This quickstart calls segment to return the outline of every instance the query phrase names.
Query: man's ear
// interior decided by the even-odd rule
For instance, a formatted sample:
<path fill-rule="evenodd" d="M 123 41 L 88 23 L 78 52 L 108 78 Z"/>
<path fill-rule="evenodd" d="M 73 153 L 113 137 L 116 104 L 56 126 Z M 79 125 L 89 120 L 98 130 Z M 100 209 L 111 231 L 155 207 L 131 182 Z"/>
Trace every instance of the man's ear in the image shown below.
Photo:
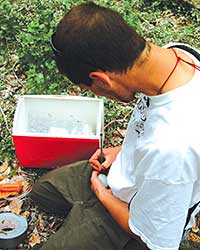
<path fill-rule="evenodd" d="M 102 82 L 106 85 L 107 85 L 111 86 L 112 84 L 110 79 L 108 75 L 104 72 L 98 71 L 94 71 L 96 72 L 91 72 L 89 75 L 90 78 L 94 80 L 97 80 Z"/>

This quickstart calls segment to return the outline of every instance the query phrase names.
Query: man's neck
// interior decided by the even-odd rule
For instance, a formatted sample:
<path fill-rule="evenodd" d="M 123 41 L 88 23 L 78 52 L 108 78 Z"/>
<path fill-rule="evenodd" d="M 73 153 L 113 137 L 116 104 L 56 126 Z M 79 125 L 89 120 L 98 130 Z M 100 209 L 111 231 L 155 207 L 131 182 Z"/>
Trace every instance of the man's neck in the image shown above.
<path fill-rule="evenodd" d="M 186 84 L 190 80 L 192 79 L 194 73 L 194 69 L 190 66 L 180 61 L 177 65 L 173 73 L 167 81 L 166 80 L 174 68 L 176 64 L 177 60 L 175 53 L 171 49 L 167 49 L 151 44 L 151 48 L 147 60 L 143 60 L 143 63 L 132 67 L 133 68 L 129 70 L 128 74 L 128 80 L 134 88 L 134 91 L 136 87 L 138 92 L 142 92 L 146 94 L 151 96 L 156 95 L 167 92 L 181 86 Z M 177 54 L 187 61 L 192 62 L 191 58 L 186 55 L 186 54 L 182 52 L 177 50 Z"/>

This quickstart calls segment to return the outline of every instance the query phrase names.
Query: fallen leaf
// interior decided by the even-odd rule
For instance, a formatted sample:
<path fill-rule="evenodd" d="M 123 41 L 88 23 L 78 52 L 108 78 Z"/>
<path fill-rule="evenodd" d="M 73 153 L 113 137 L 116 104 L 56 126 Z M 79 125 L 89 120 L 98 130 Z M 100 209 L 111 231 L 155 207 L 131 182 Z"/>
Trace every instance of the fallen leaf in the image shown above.
<path fill-rule="evenodd" d="M 10 208 L 8 204 L 7 206 L 3 207 L 0 208 L 0 213 L 5 212 L 10 212 Z"/>
<path fill-rule="evenodd" d="M 70 95 L 75 96 L 77 96 L 77 93 L 74 91 L 73 90 L 70 94 Z"/>
<path fill-rule="evenodd" d="M 43 219 L 41 214 L 39 214 L 38 219 L 38 224 L 39 230 L 43 231 L 45 228 L 44 220 Z"/>
<path fill-rule="evenodd" d="M 192 229 L 193 232 L 196 233 L 200 230 L 199 229 L 197 226 L 193 226 Z"/>
<path fill-rule="evenodd" d="M 25 212 L 21 213 L 21 215 L 27 218 L 30 216 L 30 212 L 28 211 L 23 211 Z"/>
<path fill-rule="evenodd" d="M 11 196 L 15 196 L 19 194 L 16 192 L 0 192 L 0 199 L 5 199 Z"/>
<path fill-rule="evenodd" d="M 40 243 L 41 242 L 41 238 L 39 234 L 33 234 L 29 239 L 29 241 L 28 242 L 31 247 L 33 247 L 35 245 Z"/>
<path fill-rule="evenodd" d="M 23 182 L 22 193 L 24 193 L 30 189 L 30 183 L 29 183 L 26 181 Z"/>
<path fill-rule="evenodd" d="M 13 164 L 12 162 L 12 169 L 16 169 L 14 170 L 19 171 L 21 170 L 21 168 L 18 164 L 14 162 Z"/>
<path fill-rule="evenodd" d="M 8 201 L 1 201 L 0 204 L 0 208 L 3 207 L 5 207 L 7 202 Z"/>
<path fill-rule="evenodd" d="M 17 199 L 12 200 L 9 204 L 10 210 L 10 211 L 15 214 L 19 215 L 21 213 L 21 209 L 23 204 L 23 200 Z"/>
<path fill-rule="evenodd" d="M 192 232 L 197 233 L 199 230 L 199 225 L 200 227 L 199 222 L 199 221 L 196 217 L 195 224 L 192 228 Z"/>
<path fill-rule="evenodd" d="M 2 165 L 0 167 L 0 172 L 1 174 L 7 170 L 8 166 L 8 160 L 6 159 Z"/>
<path fill-rule="evenodd" d="M 191 232 L 191 233 L 188 234 L 187 239 L 189 241 L 197 242 L 200 243 L 200 236 L 198 236 L 198 235 Z"/>

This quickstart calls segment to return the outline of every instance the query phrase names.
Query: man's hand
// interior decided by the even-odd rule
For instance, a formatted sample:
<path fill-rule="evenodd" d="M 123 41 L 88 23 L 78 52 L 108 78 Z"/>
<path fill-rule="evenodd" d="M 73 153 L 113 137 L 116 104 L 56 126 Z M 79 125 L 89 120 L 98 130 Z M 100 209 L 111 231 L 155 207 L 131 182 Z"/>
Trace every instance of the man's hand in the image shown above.
<path fill-rule="evenodd" d="M 109 168 L 116 158 L 118 153 L 120 152 L 121 148 L 121 147 L 117 146 L 119 147 L 109 148 L 103 149 L 103 158 L 105 159 L 103 163 L 100 163 L 99 158 L 100 160 L 100 149 L 99 149 L 93 154 L 89 160 L 90 164 L 96 171 L 100 172 L 105 169 L 107 169 Z"/>
<path fill-rule="evenodd" d="M 99 172 L 94 170 L 92 173 L 91 180 L 91 188 L 96 195 L 97 197 L 100 201 L 107 209 L 111 215 L 119 224 L 124 230 L 130 233 L 132 233 L 131 232 L 128 225 L 129 212 L 128 209 L 128 204 L 115 197 L 110 189 L 105 188 L 105 187 L 98 177 L 99 173 Z"/>
<path fill-rule="evenodd" d="M 107 189 L 98 177 L 99 173 L 99 172 L 94 170 L 92 173 L 91 180 L 91 188 L 99 200 L 102 201 L 107 194 L 112 195 L 112 193 L 111 189 Z"/>
<path fill-rule="evenodd" d="M 94 170 L 92 173 L 91 180 L 91 188 L 96 195 L 97 197 L 104 206 L 108 211 L 113 218 L 121 227 L 123 229 L 127 232 L 133 237 L 137 240 L 143 245 L 143 249 L 148 249 L 141 239 L 130 230 L 128 223 L 129 217 L 129 213 L 128 204 L 115 196 L 113 194 L 111 190 L 106 188 L 105 187 L 98 177 L 99 173 L 99 172 Z"/>

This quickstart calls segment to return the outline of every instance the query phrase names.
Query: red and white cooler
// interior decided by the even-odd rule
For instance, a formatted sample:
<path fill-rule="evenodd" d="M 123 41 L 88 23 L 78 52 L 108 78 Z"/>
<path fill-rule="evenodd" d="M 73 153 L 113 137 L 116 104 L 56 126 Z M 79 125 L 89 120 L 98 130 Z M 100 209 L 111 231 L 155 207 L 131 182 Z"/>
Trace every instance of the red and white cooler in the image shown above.
<path fill-rule="evenodd" d="M 62 165 L 81 160 L 89 159 L 92 154 L 99 148 L 100 142 L 100 136 L 103 126 L 103 119 L 104 109 L 103 100 L 98 98 L 81 97 L 77 96 L 51 95 L 25 95 L 19 97 L 14 117 L 13 132 L 12 136 L 16 152 L 16 154 L 20 164 L 25 167 L 42 168 L 54 168 Z"/>

